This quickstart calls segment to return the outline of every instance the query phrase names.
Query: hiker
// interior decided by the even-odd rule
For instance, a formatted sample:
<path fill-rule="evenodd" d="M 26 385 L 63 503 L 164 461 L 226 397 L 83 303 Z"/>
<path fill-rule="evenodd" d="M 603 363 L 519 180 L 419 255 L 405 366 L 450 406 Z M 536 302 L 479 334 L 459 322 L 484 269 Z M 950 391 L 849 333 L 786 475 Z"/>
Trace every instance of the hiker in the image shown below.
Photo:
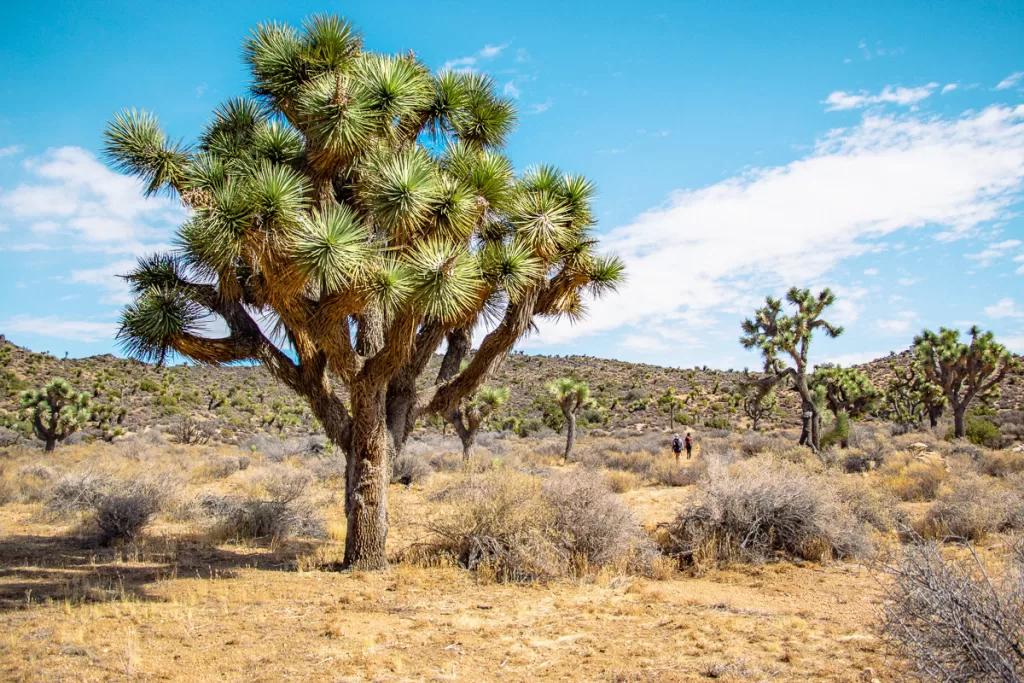
<path fill-rule="evenodd" d="M 690 459 L 692 454 L 693 439 L 691 433 L 687 432 L 684 443 L 687 455 L 687 459 Z"/>
<path fill-rule="evenodd" d="M 678 461 L 681 453 L 683 449 L 683 442 L 678 433 L 675 433 L 672 441 L 671 446 L 673 452 L 674 452 L 676 461 Z"/>

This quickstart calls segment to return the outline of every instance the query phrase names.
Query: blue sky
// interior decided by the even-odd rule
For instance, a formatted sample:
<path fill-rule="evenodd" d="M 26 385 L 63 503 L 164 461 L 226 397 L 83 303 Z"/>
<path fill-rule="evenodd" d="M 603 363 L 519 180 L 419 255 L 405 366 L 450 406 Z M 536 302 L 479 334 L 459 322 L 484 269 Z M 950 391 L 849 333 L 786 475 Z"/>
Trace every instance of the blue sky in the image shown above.
<path fill-rule="evenodd" d="M 268 3 L 23 3 L 8 9 L 0 34 L 0 333 L 30 348 L 75 356 L 115 351 L 116 318 L 127 292 L 116 277 L 139 255 L 167 243 L 184 213 L 169 199 L 142 199 L 135 183 L 104 168 L 97 155 L 104 121 L 123 106 L 152 109 L 173 136 L 193 139 L 217 102 L 246 89 L 240 42 L 255 22 L 274 19 L 295 24 L 312 11 L 338 11 L 360 26 L 372 50 L 414 50 L 427 64 L 488 71 L 519 104 L 522 118 L 507 150 L 519 168 L 546 161 L 592 177 L 601 189 L 597 209 L 604 243 L 625 257 L 632 279 L 621 294 L 594 304 L 586 322 L 543 326 L 521 346 L 529 352 L 578 353 L 677 366 L 741 367 L 758 363 L 738 346 L 739 323 L 767 293 L 778 295 L 790 284 L 834 287 L 841 297 L 833 318 L 847 326 L 843 338 L 818 341 L 814 358 L 852 363 L 904 348 L 922 327 L 982 325 L 1018 352 L 1024 352 L 1024 53 L 1024 3 L 998 3 L 539 3 Z"/>

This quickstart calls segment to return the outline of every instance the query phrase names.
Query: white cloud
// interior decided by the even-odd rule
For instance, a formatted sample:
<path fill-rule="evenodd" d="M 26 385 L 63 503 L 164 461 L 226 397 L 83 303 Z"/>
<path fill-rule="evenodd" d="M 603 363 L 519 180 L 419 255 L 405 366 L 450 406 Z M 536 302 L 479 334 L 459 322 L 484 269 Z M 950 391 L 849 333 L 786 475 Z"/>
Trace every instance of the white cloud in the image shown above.
<path fill-rule="evenodd" d="M 516 85 L 514 81 L 508 81 L 504 86 L 503 93 L 516 99 L 520 97 L 521 92 Z"/>
<path fill-rule="evenodd" d="M 982 252 L 964 254 L 965 258 L 976 261 L 978 267 L 987 267 L 992 264 L 995 260 L 1003 256 L 1006 250 L 1021 246 L 1021 240 L 1011 239 L 1002 242 L 989 244 Z"/>
<path fill-rule="evenodd" d="M 959 85 L 956 83 L 948 83 L 941 89 L 940 94 L 944 95 L 957 89 Z"/>
<path fill-rule="evenodd" d="M 17 252 L 49 251 L 53 249 L 53 245 L 42 243 L 22 243 L 20 244 L 16 244 L 0 246 L 0 251 Z"/>
<path fill-rule="evenodd" d="M 1006 77 L 995 86 L 995 90 L 1002 90 L 1011 88 L 1019 84 L 1024 77 L 1024 71 L 1016 72 Z"/>
<path fill-rule="evenodd" d="M 879 274 L 879 269 L 875 268 L 869 268 L 865 270 L 864 269 L 863 274 L 869 276 L 875 276 Z"/>
<path fill-rule="evenodd" d="M 1002 336 L 997 340 L 1001 343 L 1008 349 L 1013 352 L 1019 354 L 1024 354 L 1024 334 L 1020 335 Z"/>
<path fill-rule="evenodd" d="M 24 150 L 23 146 L 19 145 L 9 145 L 11 146 L 0 147 L 0 158 L 3 158 L 20 154 Z"/>
<path fill-rule="evenodd" d="M 487 60 L 492 59 L 500 55 L 508 46 L 508 43 L 501 45 L 492 45 L 488 44 L 472 55 L 449 60 L 444 63 L 443 68 L 458 71 L 473 71 L 480 60 Z"/>
<path fill-rule="evenodd" d="M 601 244 L 625 259 L 629 280 L 617 295 L 592 304 L 589 317 L 574 326 L 551 321 L 541 322 L 537 342 L 553 345 L 611 329 L 641 333 L 652 323 L 668 324 L 696 311 L 747 315 L 766 293 L 778 293 L 786 286 L 820 282 L 841 260 L 877 250 L 876 241 L 900 229 L 928 229 L 936 239 L 955 239 L 974 233 L 982 224 L 1008 216 L 1024 185 L 1024 105 L 1016 107 L 994 106 L 953 118 L 865 114 L 858 125 L 828 132 L 808 155 L 784 166 L 757 169 L 702 188 L 673 192 L 666 203 L 605 234 Z"/>
<path fill-rule="evenodd" d="M 652 336 L 644 335 L 629 334 L 624 337 L 620 343 L 620 346 L 630 349 L 643 352 L 662 352 L 671 350 L 670 346 L 662 340 Z"/>
<path fill-rule="evenodd" d="M 988 317 L 995 319 L 1024 317 L 1024 310 L 1018 309 L 1013 299 L 1005 296 L 994 305 L 986 307 L 984 311 Z"/>
<path fill-rule="evenodd" d="M 608 149 L 597 150 L 599 154 L 616 155 L 621 154 L 629 150 L 626 148 L 612 148 Z"/>
<path fill-rule="evenodd" d="M 89 343 L 113 340 L 120 326 L 116 323 L 61 319 L 56 316 L 38 317 L 23 315 L 18 315 L 3 322 L 0 326 L 7 332 L 31 334 L 47 337 L 51 337 Z"/>
<path fill-rule="evenodd" d="M 912 325 L 918 317 L 916 313 L 909 311 L 904 311 L 897 314 L 897 318 L 875 320 L 875 326 L 880 332 L 893 335 L 907 333 Z"/>
<path fill-rule="evenodd" d="M 550 109 L 553 103 L 549 98 L 545 102 L 537 104 L 533 104 L 528 107 L 524 113 L 528 115 L 542 114 L 543 113 Z"/>
<path fill-rule="evenodd" d="M 101 303 L 121 306 L 129 303 L 132 299 L 128 283 L 120 277 L 134 269 L 137 261 L 130 259 L 122 259 L 101 267 L 92 269 L 79 269 L 73 270 L 67 280 L 70 284 L 84 284 L 99 287 L 107 291 L 106 295 L 100 299 Z"/>
<path fill-rule="evenodd" d="M 897 280 L 897 284 L 901 286 L 908 287 L 918 283 L 920 281 L 918 278 L 910 277 L 903 277 Z"/>
<path fill-rule="evenodd" d="M 850 93 L 843 91 L 836 91 L 830 94 L 822 103 L 827 104 L 826 111 L 836 111 L 863 108 L 873 105 L 890 103 L 905 106 L 911 105 L 921 101 L 931 96 L 940 84 L 933 82 L 923 86 L 911 88 L 887 85 L 878 95 L 873 95 L 866 91 L 862 90 L 857 93 Z"/>
<path fill-rule="evenodd" d="M 185 215 L 179 205 L 164 197 L 143 197 L 142 184 L 135 179 L 115 173 L 99 162 L 91 152 L 77 147 L 64 147 L 49 151 L 41 157 L 27 160 L 24 165 L 33 179 L 10 190 L 0 189 L 0 206 L 14 218 L 32 221 L 53 233 L 58 222 L 61 228 L 88 242 L 106 244 L 115 248 L 127 241 L 165 236 Z"/>

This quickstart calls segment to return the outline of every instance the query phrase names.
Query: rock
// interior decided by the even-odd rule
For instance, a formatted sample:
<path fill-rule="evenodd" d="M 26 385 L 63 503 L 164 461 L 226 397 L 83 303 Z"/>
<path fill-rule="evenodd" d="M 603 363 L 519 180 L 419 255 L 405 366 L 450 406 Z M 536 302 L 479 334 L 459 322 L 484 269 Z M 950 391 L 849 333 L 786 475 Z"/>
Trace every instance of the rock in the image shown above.
<path fill-rule="evenodd" d="M 1024 453 L 1024 444 L 1015 444 L 1011 449 L 1012 452 L 1017 453 Z"/>
<path fill-rule="evenodd" d="M 916 451 L 927 451 L 929 447 L 928 445 L 922 442 L 917 442 L 910 445 L 910 449 Z"/>

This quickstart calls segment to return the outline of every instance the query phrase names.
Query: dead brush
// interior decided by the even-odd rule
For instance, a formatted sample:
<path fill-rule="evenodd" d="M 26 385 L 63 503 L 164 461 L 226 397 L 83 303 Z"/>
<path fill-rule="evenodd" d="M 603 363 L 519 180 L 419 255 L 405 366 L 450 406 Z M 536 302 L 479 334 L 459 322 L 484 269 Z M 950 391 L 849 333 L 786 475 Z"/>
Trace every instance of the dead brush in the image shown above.
<path fill-rule="evenodd" d="M 1024 506 L 1024 492 L 1018 493 L 998 480 L 984 476 L 969 474 L 956 480 L 949 491 L 936 500 L 916 529 L 921 536 L 930 540 L 967 540 L 979 542 L 992 533 L 1019 530 L 1016 511 Z"/>
<path fill-rule="evenodd" d="M 631 513 L 608 487 L 601 472 L 580 469 L 554 477 L 546 482 L 536 476 L 520 471 L 506 469 L 478 474 L 468 474 L 445 489 L 443 498 L 448 504 L 446 511 L 427 525 L 435 538 L 428 543 L 409 549 L 405 555 L 418 555 L 421 561 L 432 555 L 448 557 L 463 567 L 480 572 L 480 576 L 502 581 L 529 581 L 578 577 L 583 569 L 605 566 L 631 553 L 639 559 L 633 565 L 651 564 L 656 554 L 643 535 Z"/>
<path fill-rule="evenodd" d="M 864 555 L 871 547 L 864 525 L 856 519 L 825 479 L 794 465 L 769 459 L 750 459 L 727 467 L 711 467 L 708 476 L 700 481 L 698 500 L 681 510 L 675 521 L 663 527 L 663 547 L 672 555 L 678 557 L 681 565 L 702 571 L 719 564 L 742 562 L 763 562 L 779 555 L 817 561 Z"/>
<path fill-rule="evenodd" d="M 885 468 L 887 475 L 882 479 L 883 484 L 897 496 L 900 500 L 909 502 L 935 500 L 947 475 L 945 469 L 941 462 L 911 460 L 904 468 L 897 463 L 890 467 Z"/>
<path fill-rule="evenodd" d="M 906 545 L 897 561 L 881 569 L 892 580 L 883 583 L 887 592 L 880 627 L 892 652 L 909 663 L 915 673 L 924 680 L 959 682 L 980 681 L 1024 681 L 1024 541 L 1019 540 L 1005 547 L 1003 557 L 982 557 L 971 545 L 959 554 L 946 553 L 940 544 L 917 541 Z"/>

